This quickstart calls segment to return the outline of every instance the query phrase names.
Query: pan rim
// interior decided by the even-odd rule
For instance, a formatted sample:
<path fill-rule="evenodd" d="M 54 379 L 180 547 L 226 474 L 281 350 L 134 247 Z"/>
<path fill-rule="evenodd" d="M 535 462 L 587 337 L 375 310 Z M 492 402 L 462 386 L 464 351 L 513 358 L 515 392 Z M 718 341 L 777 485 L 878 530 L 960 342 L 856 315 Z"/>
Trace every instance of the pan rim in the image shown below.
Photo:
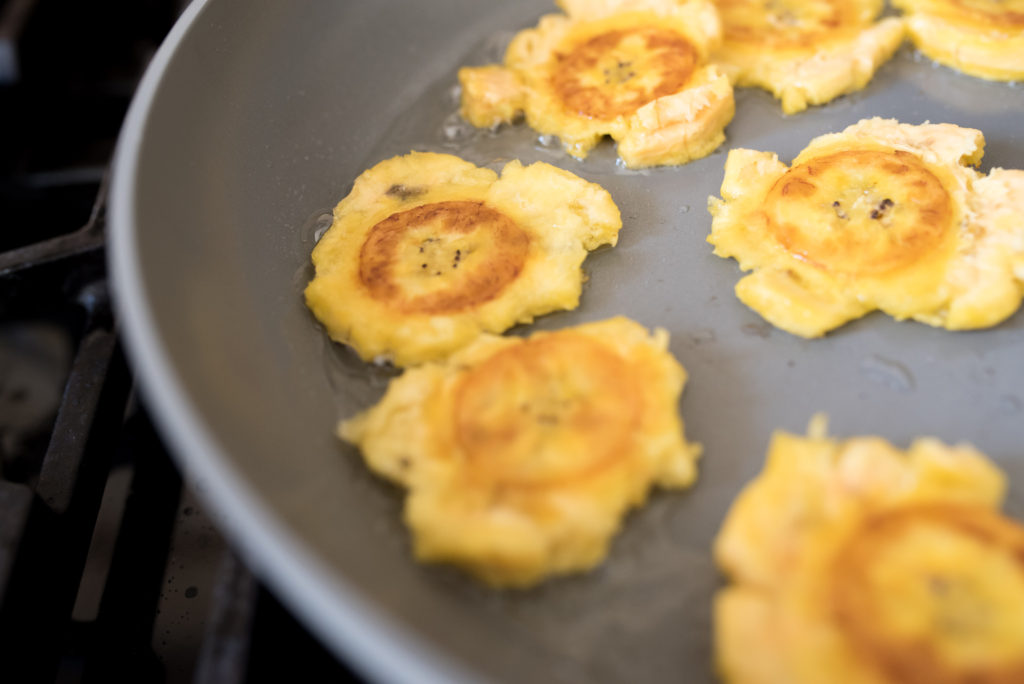
<path fill-rule="evenodd" d="M 149 117 L 165 74 L 182 43 L 211 0 L 194 0 L 186 7 L 150 62 L 136 90 L 121 129 L 114 154 L 108 205 L 107 263 L 118 326 L 128 359 L 138 379 L 140 392 L 158 430 L 188 482 L 240 557 L 331 651 L 373 681 L 438 683 L 481 681 L 462 666 L 429 646 L 424 640 L 377 609 L 321 561 L 311 549 L 296 540 L 284 524 L 266 508 L 187 397 L 188 393 L 169 357 L 148 303 L 138 248 L 136 218 L 137 171 Z"/>

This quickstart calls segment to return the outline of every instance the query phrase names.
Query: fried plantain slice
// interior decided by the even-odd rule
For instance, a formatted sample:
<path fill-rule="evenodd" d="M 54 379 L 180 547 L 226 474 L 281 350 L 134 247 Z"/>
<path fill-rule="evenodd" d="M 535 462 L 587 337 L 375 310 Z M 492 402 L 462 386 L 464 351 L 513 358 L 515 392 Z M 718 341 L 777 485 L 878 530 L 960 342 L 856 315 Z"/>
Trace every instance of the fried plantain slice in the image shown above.
<path fill-rule="evenodd" d="M 919 438 L 904 452 L 878 437 L 857 437 L 841 441 L 829 436 L 824 416 L 815 416 L 806 436 L 779 431 L 772 436 L 763 470 L 736 498 L 715 541 L 714 556 L 719 565 L 735 582 L 765 587 L 778 585 L 791 573 L 808 535 L 830 527 L 835 521 L 860 516 L 865 511 L 885 508 L 905 503 L 951 502 L 963 505 L 998 508 L 1006 492 L 1006 480 L 1000 470 L 982 454 L 968 445 L 949 447 L 932 438 Z"/>
<path fill-rule="evenodd" d="M 1024 78 L 1024 0 L 893 0 L 893 6 L 903 11 L 906 17 L 909 35 L 918 49 L 933 60 L 967 74 L 991 80 L 1009 81 Z"/>
<path fill-rule="evenodd" d="M 628 167 L 680 164 L 708 155 L 724 141 L 724 129 L 734 114 L 734 100 L 728 79 L 706 61 L 709 50 L 720 40 L 720 28 L 714 7 L 705 0 L 565 0 L 560 4 L 567 14 L 544 15 L 536 28 L 522 31 L 509 43 L 503 66 L 463 67 L 459 72 L 462 94 L 461 114 L 473 125 L 487 127 L 510 122 L 524 112 L 527 124 L 542 134 L 559 136 L 567 152 L 583 159 L 604 135 L 619 142 L 618 153 Z"/>
<path fill-rule="evenodd" d="M 988 509 L 942 504 L 886 510 L 864 520 L 828 561 L 826 571 L 817 575 L 832 606 L 833 618 L 851 648 L 864 655 L 871 666 L 898 681 L 938 682 L 986 681 L 1024 681 L 1024 542 L 1024 527 Z"/>
<path fill-rule="evenodd" d="M 551 576 L 587 570 L 601 562 L 626 510 L 643 503 L 652 484 L 673 488 L 687 488 L 695 479 L 699 446 L 686 442 L 677 406 L 687 374 L 667 350 L 668 334 L 660 329 L 651 334 L 632 320 L 619 317 L 553 332 L 539 332 L 526 339 L 485 334 L 446 361 L 412 368 L 393 381 L 378 405 L 338 426 L 341 438 L 359 447 L 370 469 L 408 489 L 404 518 L 413 535 L 415 557 L 420 561 L 454 563 L 491 586 L 525 588 Z"/>
<path fill-rule="evenodd" d="M 358 177 L 350 194 L 335 207 L 334 222 L 312 253 L 316 274 L 305 290 L 306 302 L 334 340 L 351 345 L 363 359 L 387 358 L 400 367 L 440 358 L 472 340 L 482 331 L 501 332 L 515 324 L 531 322 L 535 316 L 578 306 L 583 277 L 581 266 L 588 250 L 616 242 L 621 223 L 619 212 L 607 191 L 568 172 L 540 162 L 524 167 L 517 160 L 507 164 L 500 175 L 450 155 L 415 152 L 379 163 Z"/>
<path fill-rule="evenodd" d="M 744 489 L 730 510 L 715 543 L 715 559 L 734 583 L 715 596 L 716 660 L 724 680 L 735 684 L 827 682 L 854 684 L 1020 681 L 1024 666 L 1024 527 L 998 513 L 1006 488 L 1004 475 L 983 455 L 967 445 L 948 447 L 931 438 L 917 439 L 905 453 L 875 436 L 838 441 L 826 437 L 822 418 L 815 421 L 807 438 L 778 432 L 773 439 L 764 471 Z"/>
<path fill-rule="evenodd" d="M 788 114 L 799 112 L 810 106 L 826 103 L 841 95 L 863 89 L 870 81 L 879 67 L 892 56 L 903 40 L 905 28 L 901 18 L 890 17 L 875 22 L 885 3 L 881 0 L 716 0 L 723 24 L 724 41 L 712 57 L 738 86 L 764 87 L 781 100 L 783 111 Z"/>
<path fill-rule="evenodd" d="M 737 258 L 741 269 L 754 271 L 736 284 L 737 297 L 777 327 L 802 337 L 816 337 L 876 308 L 902 320 L 908 318 L 953 330 L 993 326 L 1016 312 L 1024 295 L 1024 171 L 995 169 L 986 177 L 968 166 L 979 162 L 985 145 L 981 132 L 948 124 L 909 125 L 877 118 L 858 122 L 841 133 L 816 137 L 788 168 L 773 154 L 735 148 L 727 159 L 721 199 L 710 197 L 709 208 L 713 218 L 709 240 L 718 256 Z"/>

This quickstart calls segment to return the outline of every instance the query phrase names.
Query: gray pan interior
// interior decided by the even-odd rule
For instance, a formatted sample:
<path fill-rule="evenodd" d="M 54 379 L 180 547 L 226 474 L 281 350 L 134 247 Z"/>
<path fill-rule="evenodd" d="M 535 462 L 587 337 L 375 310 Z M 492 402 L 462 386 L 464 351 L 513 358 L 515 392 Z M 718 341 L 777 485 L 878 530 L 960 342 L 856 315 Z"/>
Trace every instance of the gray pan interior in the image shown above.
<path fill-rule="evenodd" d="M 243 554 L 326 643 L 372 677 L 392 681 L 710 681 L 710 597 L 721 581 L 710 559 L 709 545 L 733 496 L 760 468 L 769 435 L 776 427 L 801 432 L 814 412 L 826 411 L 835 435 L 879 434 L 903 446 L 919 434 L 972 443 L 1000 462 L 1015 483 L 1008 509 L 1019 516 L 1024 459 L 1024 312 L 987 331 L 952 333 L 874 313 L 819 340 L 806 341 L 773 329 L 734 298 L 737 264 L 712 256 L 706 200 L 719 189 L 726 150 L 736 146 L 774 150 L 787 162 L 813 137 L 876 114 L 910 123 L 949 122 L 984 130 L 989 148 L 983 166 L 1024 167 L 1024 88 L 977 80 L 934 65 L 905 46 L 863 92 L 788 118 L 765 92 L 741 89 L 724 148 L 685 167 L 631 172 L 616 166 L 613 146 L 604 145 L 582 163 L 520 125 L 493 132 L 471 130 L 456 117 L 456 68 L 498 60 L 509 37 L 555 7 L 548 1 L 210 0 L 192 4 L 156 58 L 133 105 L 119 148 L 112 199 L 111 263 L 125 334 L 149 404 L 194 485 Z M 530 329 L 552 329 L 622 313 L 672 333 L 671 349 L 691 374 L 680 408 L 689 436 L 705 446 L 701 478 L 690 492 L 655 495 L 645 509 L 629 516 L 606 564 L 593 573 L 517 593 L 490 592 L 449 569 L 415 565 L 400 520 L 402 493 L 367 473 L 355 452 L 333 438 L 333 424 L 379 398 L 390 374 L 329 343 L 302 303 L 301 292 L 312 273 L 308 258 L 324 216 L 349 189 L 357 174 L 380 160 L 412 149 L 449 152 L 497 169 L 508 159 L 549 161 L 606 187 L 621 208 L 624 223 L 618 247 L 593 254 L 584 265 L 590 277 L 579 310 L 544 317 Z"/>

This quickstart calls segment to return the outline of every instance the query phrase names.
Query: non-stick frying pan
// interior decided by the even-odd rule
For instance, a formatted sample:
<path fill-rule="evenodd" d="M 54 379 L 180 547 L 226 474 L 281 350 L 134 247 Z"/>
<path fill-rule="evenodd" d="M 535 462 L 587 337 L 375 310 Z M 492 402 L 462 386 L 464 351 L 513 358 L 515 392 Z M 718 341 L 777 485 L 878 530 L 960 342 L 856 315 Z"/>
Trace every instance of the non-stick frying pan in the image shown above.
<path fill-rule="evenodd" d="M 787 117 L 766 92 L 741 90 L 725 148 L 688 166 L 633 172 L 616 166 L 613 146 L 605 144 L 582 163 L 520 125 L 493 132 L 471 130 L 456 117 L 455 72 L 460 65 L 496 61 L 511 34 L 555 9 L 549 1 L 377 0 L 198 0 L 189 7 L 155 59 L 137 95 L 120 141 L 111 201 L 111 263 L 124 333 L 147 400 L 180 463 L 218 521 L 252 566 L 328 646 L 373 678 L 390 681 L 711 681 L 710 598 L 721 581 L 710 559 L 709 545 L 733 496 L 759 470 L 772 429 L 802 430 L 814 412 L 826 411 L 835 435 L 878 434 L 904 446 L 918 434 L 971 442 L 1005 466 L 1018 491 L 1024 475 L 1024 313 L 987 331 L 953 333 L 873 314 L 818 340 L 803 340 L 773 329 L 733 297 L 738 266 L 711 255 L 706 200 L 719 189 L 726 149 L 737 146 L 777 151 L 786 162 L 812 137 L 877 114 L 911 123 L 944 121 L 982 129 L 989 143 L 983 171 L 991 166 L 1024 167 L 1024 88 L 974 79 L 933 65 L 905 47 L 863 92 Z M 590 276 L 579 310 L 543 317 L 532 328 L 556 328 L 622 313 L 672 333 L 671 349 L 691 373 L 680 408 L 689 437 L 705 445 L 701 478 L 687 493 L 656 493 L 647 507 L 629 517 L 599 570 L 523 592 L 491 592 L 451 569 L 415 565 L 400 521 L 402 493 L 367 473 L 355 452 L 334 439 L 333 424 L 379 398 L 392 371 L 367 365 L 327 339 L 303 305 L 301 291 L 311 275 L 309 255 L 325 216 L 364 168 L 410 149 L 450 152 L 495 169 L 511 158 L 548 161 L 605 186 L 620 206 L 624 223 L 618 247 L 593 254 L 584 265 Z"/>

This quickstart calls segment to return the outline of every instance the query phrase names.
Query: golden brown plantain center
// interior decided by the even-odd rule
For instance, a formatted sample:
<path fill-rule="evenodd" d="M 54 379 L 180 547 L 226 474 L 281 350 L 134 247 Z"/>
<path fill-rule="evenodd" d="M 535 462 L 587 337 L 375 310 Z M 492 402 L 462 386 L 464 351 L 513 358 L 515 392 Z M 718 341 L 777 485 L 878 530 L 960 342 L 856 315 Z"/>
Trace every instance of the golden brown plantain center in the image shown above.
<path fill-rule="evenodd" d="M 627 362 L 599 342 L 564 331 L 505 349 L 465 375 L 457 389 L 454 417 L 455 436 L 465 455 L 467 471 L 483 480 L 510 486 L 535 487 L 563 486 L 596 472 L 629 455 L 632 439 L 642 415 L 642 396 Z"/>
<path fill-rule="evenodd" d="M 453 313 L 480 305 L 497 297 L 507 285 L 518 277 L 526 261 L 530 243 L 529 236 L 511 218 L 479 201 L 445 201 L 420 206 L 394 214 L 376 224 L 370 231 L 360 250 L 359 280 L 375 299 L 390 302 L 394 308 L 405 313 L 440 314 Z"/>
<path fill-rule="evenodd" d="M 630 114 L 655 99 L 682 91 L 692 74 L 698 59 L 697 50 L 685 37 L 668 29 L 656 27 L 639 27 L 610 31 L 594 36 L 562 52 L 557 52 L 551 66 L 550 85 L 570 113 L 603 121 Z"/>
<path fill-rule="evenodd" d="M 887 680 L 915 684 L 952 684 L 956 682 L 999 683 L 1024 682 L 1024 528 L 990 510 L 956 505 L 926 504 L 881 513 L 863 523 L 835 557 L 828 576 L 828 600 L 837 626 L 862 658 L 878 667 Z"/>
<path fill-rule="evenodd" d="M 902 151 L 850 150 L 814 158 L 787 171 L 771 188 L 763 204 L 769 230 L 783 247 L 796 257 L 825 270 L 853 275 L 880 274 L 912 264 L 942 244 L 950 233 L 953 213 L 951 200 L 942 182 L 914 155 Z"/>

